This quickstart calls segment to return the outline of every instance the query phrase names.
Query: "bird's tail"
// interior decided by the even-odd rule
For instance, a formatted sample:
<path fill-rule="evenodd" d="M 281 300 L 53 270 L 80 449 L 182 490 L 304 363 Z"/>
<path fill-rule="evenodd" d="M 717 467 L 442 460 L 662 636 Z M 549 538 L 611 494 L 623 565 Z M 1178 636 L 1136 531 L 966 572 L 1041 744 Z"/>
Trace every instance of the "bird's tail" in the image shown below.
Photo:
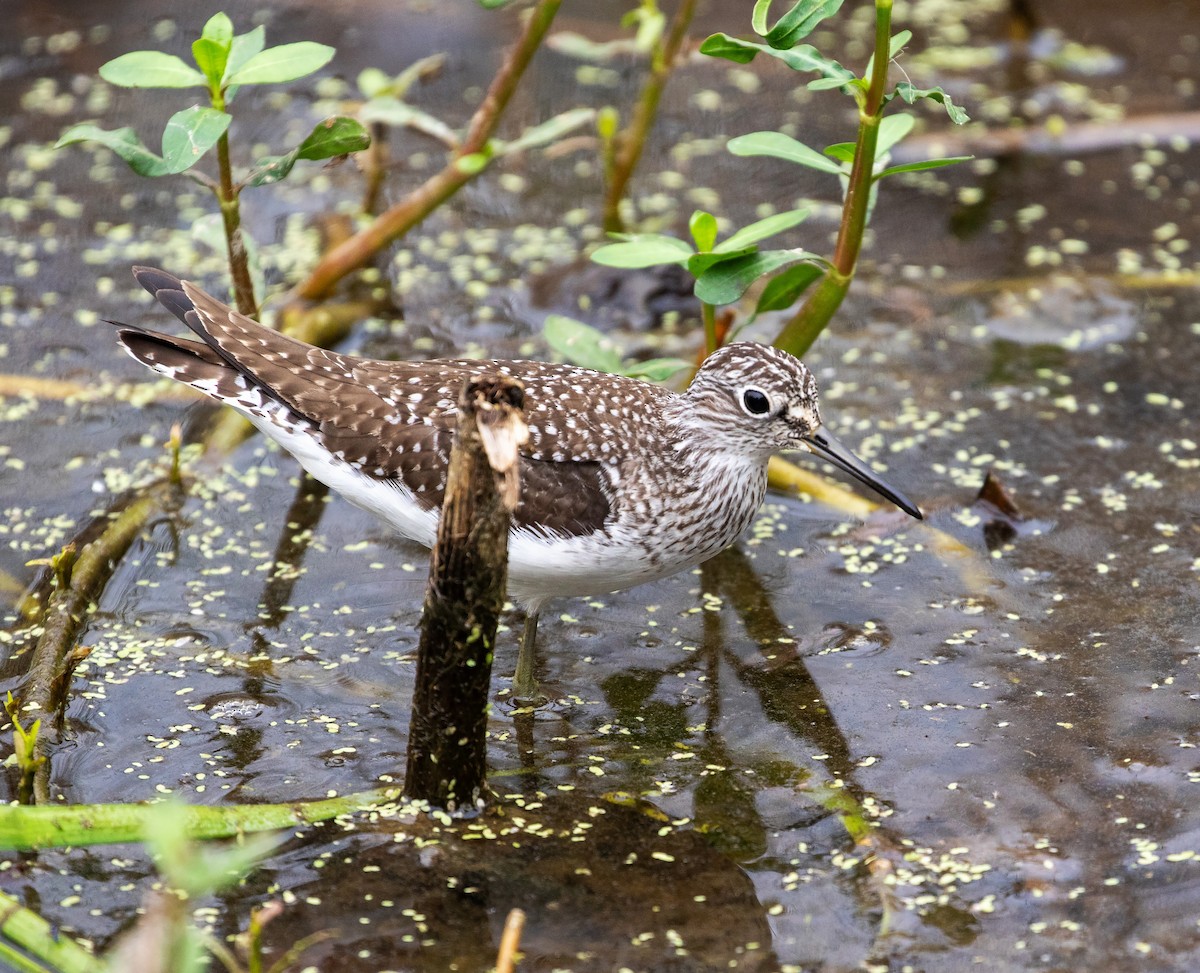
<path fill-rule="evenodd" d="M 118 339 L 130 356 L 161 374 L 190 386 L 219 401 L 236 403 L 247 392 L 248 384 L 240 369 L 210 341 L 191 340 L 112 321 L 118 330 Z M 208 337 L 193 302 L 184 291 L 180 280 L 164 271 L 152 268 L 134 267 L 134 278 L 165 307 L 197 334 Z"/>

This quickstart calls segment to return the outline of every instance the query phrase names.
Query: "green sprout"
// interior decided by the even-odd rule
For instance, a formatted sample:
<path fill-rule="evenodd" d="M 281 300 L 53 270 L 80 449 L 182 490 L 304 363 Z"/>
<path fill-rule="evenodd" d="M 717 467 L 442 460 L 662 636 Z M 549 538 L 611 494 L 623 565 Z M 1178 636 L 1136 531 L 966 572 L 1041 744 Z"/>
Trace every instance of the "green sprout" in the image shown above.
<path fill-rule="evenodd" d="M 20 706 L 9 691 L 5 700 L 5 710 L 13 728 L 13 754 L 4 762 L 15 764 L 20 774 L 20 780 L 18 786 L 18 802 L 22 804 L 33 803 L 34 779 L 38 770 L 46 761 L 46 757 L 38 754 L 38 739 L 42 721 L 38 718 L 26 729 L 20 721 Z"/>
<path fill-rule="evenodd" d="M 55 147 L 90 141 L 107 146 L 141 176 L 152 177 L 185 174 L 214 193 L 220 207 L 237 306 L 244 313 L 257 316 L 257 305 L 248 262 L 248 244 L 240 225 L 239 195 L 245 187 L 265 185 L 285 178 L 298 160 L 323 160 L 366 149 L 370 140 L 365 128 L 355 119 L 338 116 L 321 122 L 291 151 L 261 160 L 236 181 L 231 167 L 228 131 L 233 120 L 228 108 L 243 85 L 288 83 L 319 70 L 333 58 L 334 48 L 313 42 L 299 42 L 266 48 L 263 26 L 235 36 L 230 18 L 223 11 L 211 17 L 192 46 L 194 68 L 177 56 L 159 51 L 134 51 L 101 65 L 100 76 L 113 85 L 135 88 L 202 88 L 207 94 L 209 106 L 195 105 L 170 116 L 161 136 L 161 155 L 148 148 L 130 126 L 110 131 L 89 123 L 74 125 L 62 134 Z M 196 170 L 195 166 L 215 147 L 217 155 L 217 179 Z"/>

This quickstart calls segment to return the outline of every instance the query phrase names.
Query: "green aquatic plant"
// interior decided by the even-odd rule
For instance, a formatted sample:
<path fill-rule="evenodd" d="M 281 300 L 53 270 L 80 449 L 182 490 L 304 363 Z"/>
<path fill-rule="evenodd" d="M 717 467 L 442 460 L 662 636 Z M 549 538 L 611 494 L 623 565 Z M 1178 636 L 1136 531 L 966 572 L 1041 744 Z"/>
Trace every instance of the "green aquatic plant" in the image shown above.
<path fill-rule="evenodd" d="M 720 33 L 710 36 L 701 46 L 702 53 L 747 64 L 761 53 L 780 60 L 793 70 L 819 75 L 807 84 L 810 90 L 837 90 L 855 100 L 860 124 L 855 141 L 832 144 L 820 152 L 778 131 L 758 131 L 731 140 L 727 147 L 734 155 L 775 157 L 837 176 L 845 185 L 841 221 L 833 255 L 828 260 L 812 262 L 819 272 L 793 267 L 764 291 L 755 312 L 788 308 L 816 283 L 804 305 L 788 320 L 774 343 L 798 356 L 806 352 L 840 306 L 853 279 L 879 181 L 897 173 L 937 168 L 963 161 L 968 157 L 940 158 L 887 167 L 877 167 L 877 161 L 913 128 L 913 117 L 901 113 L 885 119 L 884 112 L 898 101 L 911 105 L 923 99 L 941 104 L 954 124 L 964 124 L 969 116 L 939 87 L 920 89 L 906 79 L 888 88 L 888 67 L 912 36 L 910 30 L 891 34 L 892 0 L 875 0 L 874 53 L 860 76 L 802 41 L 826 18 L 837 12 L 844 0 L 800 0 L 772 26 L 767 21 L 771 0 L 756 0 L 751 25 L 763 42 L 745 40 Z M 749 284 L 773 271 L 768 269 L 754 276 L 752 262 L 747 261 L 749 273 L 738 274 L 739 267 L 723 269 Z"/>
<path fill-rule="evenodd" d="M 18 787 L 18 802 L 23 805 L 31 804 L 33 798 L 34 782 L 39 767 L 46 763 L 47 758 L 39 752 L 38 739 L 41 726 L 41 719 L 36 719 L 26 728 L 22 723 L 20 717 L 20 707 L 10 691 L 6 696 L 4 708 L 12 729 L 12 739 L 13 751 L 5 763 L 15 765 L 20 776 Z"/>
<path fill-rule="evenodd" d="M 708 352 L 716 347 L 715 307 L 736 302 L 757 282 L 767 279 L 749 320 L 764 312 L 787 310 L 808 293 L 806 301 L 786 323 L 773 343 L 797 356 L 806 352 L 840 306 L 852 281 L 880 180 L 895 174 L 941 167 L 964 161 L 966 157 L 940 158 L 892 166 L 882 163 L 890 149 L 913 129 L 913 115 L 894 111 L 897 101 L 911 105 L 923 99 L 941 104 L 955 124 L 965 123 L 968 115 L 939 87 L 920 89 L 907 80 L 887 89 L 888 66 L 912 36 L 907 30 L 891 35 L 892 0 L 876 0 L 875 51 L 861 76 L 803 42 L 821 22 L 838 11 L 844 0 L 799 0 L 771 26 L 767 19 L 772 0 L 758 0 L 753 9 L 752 28 L 761 40 L 748 40 L 722 33 L 712 35 L 701 44 L 700 52 L 745 65 L 761 54 L 780 60 L 794 71 L 818 74 L 807 86 L 811 90 L 837 90 L 855 100 L 859 121 L 856 140 L 832 144 L 819 151 L 779 131 L 758 131 L 730 138 L 726 147 L 733 155 L 773 157 L 837 177 L 844 187 L 841 222 L 833 255 L 825 256 L 800 248 L 758 249 L 759 241 L 800 224 L 808 212 L 802 208 L 759 220 L 717 243 L 717 221 L 710 213 L 696 212 L 689 223 L 693 243 L 662 234 L 615 235 L 618 242 L 601 247 L 592 255 L 595 262 L 628 269 L 670 264 L 682 265 L 695 279 L 695 293 L 701 304 Z"/>
<path fill-rule="evenodd" d="M 793 249 L 758 251 L 758 242 L 796 226 L 809 215 L 806 207 L 770 216 L 746 226 L 719 242 L 717 218 L 706 211 L 695 211 L 688 222 L 692 243 L 664 234 L 615 234 L 619 241 L 599 248 L 591 257 L 597 263 L 620 268 L 642 268 L 666 264 L 679 264 L 696 279 L 695 294 L 701 303 L 707 353 L 717 350 L 718 342 L 715 308 L 738 299 L 754 280 L 790 264 L 801 262 L 812 264 L 822 258 L 803 250 Z"/>
<path fill-rule="evenodd" d="M 318 123 L 300 143 L 284 154 L 263 158 L 236 179 L 232 168 L 229 135 L 232 118 L 230 106 L 242 86 L 287 83 L 314 73 L 332 60 L 334 48 L 313 42 L 298 42 L 267 48 L 263 26 L 235 36 L 230 17 L 221 11 L 210 18 L 192 47 L 194 67 L 176 55 L 152 50 L 129 52 L 102 65 L 98 73 L 107 83 L 130 88 L 202 88 L 210 104 L 194 105 L 169 117 L 161 136 L 161 155 L 148 149 L 131 126 L 109 131 L 90 123 L 77 124 L 64 131 L 55 147 L 91 141 L 109 148 L 141 176 L 152 177 L 185 174 L 211 191 L 218 201 L 238 310 L 257 317 L 258 307 L 249 261 L 251 246 L 241 226 L 239 198 L 244 189 L 285 179 L 298 160 L 324 160 L 365 149 L 371 140 L 361 122 L 340 115 Z M 194 167 L 215 148 L 217 159 L 216 179 Z"/>

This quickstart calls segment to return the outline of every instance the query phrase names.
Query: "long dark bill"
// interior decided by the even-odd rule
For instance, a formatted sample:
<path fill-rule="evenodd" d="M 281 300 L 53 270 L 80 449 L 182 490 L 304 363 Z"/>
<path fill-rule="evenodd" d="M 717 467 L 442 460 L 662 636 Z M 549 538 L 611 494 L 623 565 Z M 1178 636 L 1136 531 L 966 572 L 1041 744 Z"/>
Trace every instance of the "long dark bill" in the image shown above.
<path fill-rule="evenodd" d="M 811 451 L 870 487 L 904 511 L 916 519 L 924 519 L 920 509 L 904 495 L 881 479 L 869 466 L 835 438 L 821 428 L 805 437 L 805 441 Z"/>

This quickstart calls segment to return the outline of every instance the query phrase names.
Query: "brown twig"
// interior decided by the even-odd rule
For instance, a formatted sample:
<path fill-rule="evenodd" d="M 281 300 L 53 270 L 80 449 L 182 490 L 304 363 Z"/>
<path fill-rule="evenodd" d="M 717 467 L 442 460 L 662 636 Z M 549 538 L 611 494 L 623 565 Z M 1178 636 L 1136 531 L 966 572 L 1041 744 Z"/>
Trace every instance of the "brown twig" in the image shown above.
<path fill-rule="evenodd" d="M 526 919 L 526 915 L 523 910 L 515 908 L 510 910 L 507 916 L 499 946 L 496 964 L 496 973 L 512 973 L 515 968 L 517 954 Z"/>
<path fill-rule="evenodd" d="M 295 289 L 295 296 L 304 301 L 324 298 L 344 276 L 363 265 L 386 246 L 406 233 L 481 171 L 482 167 L 464 164 L 466 157 L 483 153 L 503 111 L 554 18 L 563 0 L 539 0 L 529 15 L 520 37 L 509 53 L 469 125 L 467 136 L 447 165 L 406 198 L 386 210 L 361 231 L 326 253 L 318 262 L 307 279 Z"/>
<path fill-rule="evenodd" d="M 672 21 L 666 41 L 656 49 L 649 74 L 628 127 L 616 135 L 603 214 L 603 226 L 606 232 L 620 232 L 625 228 L 619 210 L 629 182 L 639 162 L 647 139 L 654 122 L 663 91 L 678 58 L 695 12 L 696 0 L 683 0 Z"/>

